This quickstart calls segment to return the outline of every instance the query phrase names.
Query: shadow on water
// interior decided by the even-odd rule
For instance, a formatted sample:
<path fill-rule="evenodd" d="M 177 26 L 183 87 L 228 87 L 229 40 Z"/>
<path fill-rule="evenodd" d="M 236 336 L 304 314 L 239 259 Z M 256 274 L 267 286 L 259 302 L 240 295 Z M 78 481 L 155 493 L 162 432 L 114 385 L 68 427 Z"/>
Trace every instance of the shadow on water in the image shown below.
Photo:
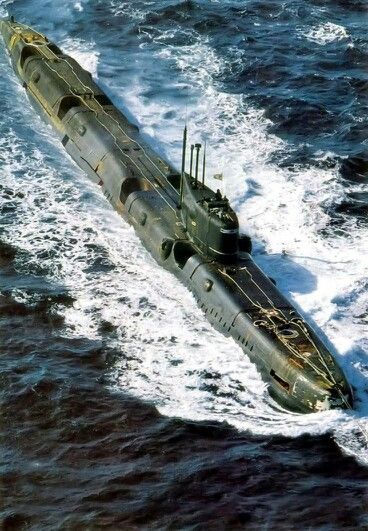
<path fill-rule="evenodd" d="M 317 287 L 317 277 L 307 268 L 293 261 L 291 257 L 285 253 L 274 253 L 270 254 L 266 253 L 263 245 L 258 242 L 255 243 L 256 251 L 253 256 L 254 260 L 265 273 L 275 280 L 281 292 L 291 300 L 293 300 L 293 294 L 305 294 L 312 293 Z"/>

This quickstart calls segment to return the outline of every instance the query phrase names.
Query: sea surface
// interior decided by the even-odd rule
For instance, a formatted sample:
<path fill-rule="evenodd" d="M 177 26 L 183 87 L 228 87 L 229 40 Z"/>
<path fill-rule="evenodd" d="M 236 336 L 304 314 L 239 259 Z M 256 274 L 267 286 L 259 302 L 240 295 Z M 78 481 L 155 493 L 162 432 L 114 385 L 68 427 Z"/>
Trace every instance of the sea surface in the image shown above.
<path fill-rule="evenodd" d="M 208 184 L 218 187 L 211 175 L 224 172 L 222 187 L 237 212 L 242 230 L 253 237 L 254 257 L 324 338 L 355 389 L 355 410 L 298 415 L 281 411 L 269 398 L 265 384 L 240 347 L 211 328 L 186 289 L 173 276 L 158 267 L 130 228 L 67 156 L 49 126 L 37 116 L 12 71 L 3 46 L 0 51 L 0 528 L 42 530 L 203 530 L 313 530 L 368 529 L 368 4 L 366 0 L 157 0 L 62 0 L 0 0 L 0 16 L 11 15 L 44 33 L 89 70 L 118 107 L 138 125 L 145 139 L 163 156 L 179 166 L 183 124 L 188 123 L 191 141 L 207 142 Z"/>

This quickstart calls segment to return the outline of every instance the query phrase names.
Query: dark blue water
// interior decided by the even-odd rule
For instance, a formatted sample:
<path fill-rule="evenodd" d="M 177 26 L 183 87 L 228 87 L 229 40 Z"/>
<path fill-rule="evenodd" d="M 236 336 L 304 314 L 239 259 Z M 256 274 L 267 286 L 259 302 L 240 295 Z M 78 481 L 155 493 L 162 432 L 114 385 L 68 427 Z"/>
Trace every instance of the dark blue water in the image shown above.
<path fill-rule="evenodd" d="M 1 529 L 314 529 L 368 529 L 368 445 L 365 435 L 368 411 L 368 305 L 367 288 L 368 266 L 368 132 L 368 3 L 358 0 L 235 1 L 168 1 L 74 0 L 59 4 L 46 0 L 0 0 L 0 16 L 11 15 L 44 33 L 89 69 L 109 95 L 139 126 L 148 143 L 175 163 L 179 164 L 181 128 L 187 119 L 193 139 L 207 140 L 209 157 L 208 175 L 224 171 L 224 187 L 239 216 L 241 227 L 253 236 L 256 261 L 274 277 L 282 290 L 320 331 L 355 388 L 356 411 L 297 416 L 276 409 L 255 369 L 236 345 L 213 330 L 196 307 L 193 297 L 170 275 L 157 267 L 135 236 L 78 168 L 68 159 L 49 128 L 35 114 L 13 74 L 4 50 L 0 49 L 0 370 L 0 513 Z"/>

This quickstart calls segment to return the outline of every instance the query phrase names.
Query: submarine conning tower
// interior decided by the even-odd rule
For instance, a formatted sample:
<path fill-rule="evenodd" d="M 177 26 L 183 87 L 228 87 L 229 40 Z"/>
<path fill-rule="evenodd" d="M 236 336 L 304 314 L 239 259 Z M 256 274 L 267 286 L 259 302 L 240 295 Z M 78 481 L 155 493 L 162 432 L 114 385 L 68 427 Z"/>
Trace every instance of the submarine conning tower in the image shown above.
<path fill-rule="evenodd" d="M 183 198 L 181 206 L 181 212 L 183 223 L 190 239 L 205 253 L 220 261 L 224 261 L 229 262 L 236 258 L 238 251 L 239 227 L 237 216 L 230 206 L 227 198 L 222 197 L 219 191 L 215 193 L 206 187 L 196 184 L 194 179 L 185 178 L 183 185 Z"/>
<path fill-rule="evenodd" d="M 198 179 L 200 144 L 191 145 L 190 154 L 190 170 L 189 174 L 185 172 L 185 166 L 187 135 L 187 128 L 185 125 L 183 136 L 182 167 L 180 191 L 180 207 L 181 219 L 189 239 L 206 255 L 220 262 L 229 263 L 237 260 L 239 250 L 251 253 L 251 239 L 247 236 L 240 236 L 238 219 L 227 198 L 221 194 L 220 190 L 214 191 L 205 185 L 205 150 L 203 157 L 202 180 Z M 196 160 L 194 165 L 194 152 Z M 194 166 L 195 170 L 192 176 Z"/>

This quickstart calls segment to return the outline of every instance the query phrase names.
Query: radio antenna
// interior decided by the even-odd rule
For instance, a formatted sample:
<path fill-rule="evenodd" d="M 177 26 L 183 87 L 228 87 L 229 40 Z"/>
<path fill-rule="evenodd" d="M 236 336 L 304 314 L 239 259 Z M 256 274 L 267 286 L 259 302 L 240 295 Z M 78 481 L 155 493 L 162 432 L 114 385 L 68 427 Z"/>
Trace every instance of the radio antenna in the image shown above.
<path fill-rule="evenodd" d="M 190 178 L 192 178 L 193 161 L 193 156 L 194 146 L 192 143 L 190 150 L 191 148 L 190 159 Z"/>
<path fill-rule="evenodd" d="M 182 166 L 181 170 L 180 189 L 180 198 L 179 207 L 183 206 L 182 205 L 183 195 L 184 182 L 185 170 L 186 153 L 187 135 L 187 126 L 186 123 L 183 131 L 183 135 L 182 156 Z"/>
<path fill-rule="evenodd" d="M 203 162 L 202 179 L 202 188 L 204 189 L 205 178 L 206 162 L 206 138 L 205 140 L 204 147 Z"/>
<path fill-rule="evenodd" d="M 196 152 L 196 157 L 195 176 L 195 188 L 197 188 L 198 182 L 198 178 L 199 160 L 199 152 L 201 148 L 201 144 L 197 143 L 195 144 Z"/>

